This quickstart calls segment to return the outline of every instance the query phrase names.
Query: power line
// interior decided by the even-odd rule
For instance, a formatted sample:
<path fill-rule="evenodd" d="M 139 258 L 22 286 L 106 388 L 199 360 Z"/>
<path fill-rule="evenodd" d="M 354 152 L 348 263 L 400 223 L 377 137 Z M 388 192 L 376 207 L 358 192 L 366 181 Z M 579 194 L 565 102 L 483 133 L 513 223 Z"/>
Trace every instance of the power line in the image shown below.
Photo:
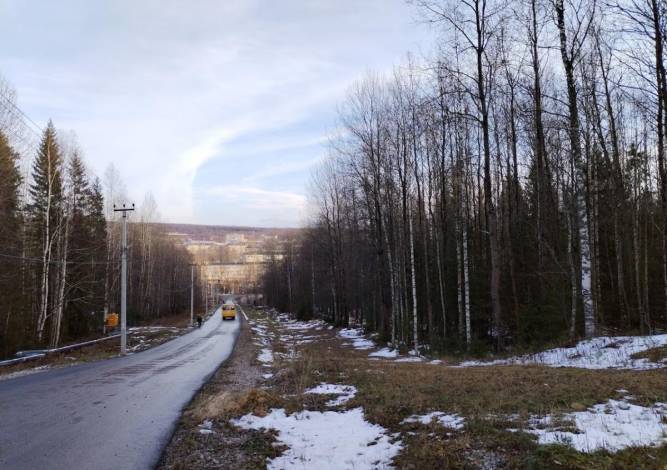
<path fill-rule="evenodd" d="M 32 131 L 35 135 L 39 137 L 43 131 L 41 127 L 33 120 L 11 100 L 6 96 L 4 94 L 0 94 L 0 98 L 2 98 L 6 104 L 2 104 L 4 108 L 14 113 L 18 112 L 22 120 L 28 129 Z M 26 124 L 25 119 L 35 127 L 33 128 Z"/>
<path fill-rule="evenodd" d="M 37 143 L 31 140 L 27 137 L 21 134 L 16 130 L 8 130 L 8 135 L 12 136 L 17 139 L 17 141 L 29 148 L 29 150 L 36 151 L 38 147 Z"/>
<path fill-rule="evenodd" d="M 84 262 L 68 261 L 64 262 L 62 261 L 52 260 L 47 262 L 48 264 L 59 265 L 65 264 L 68 265 L 76 265 L 80 266 L 85 265 L 112 265 L 118 263 L 119 261 L 108 262 L 104 261 L 100 262 Z M 4 253 L 0 253 L 0 257 L 19 260 L 24 261 L 44 263 L 44 259 L 38 258 L 21 256 Z"/>

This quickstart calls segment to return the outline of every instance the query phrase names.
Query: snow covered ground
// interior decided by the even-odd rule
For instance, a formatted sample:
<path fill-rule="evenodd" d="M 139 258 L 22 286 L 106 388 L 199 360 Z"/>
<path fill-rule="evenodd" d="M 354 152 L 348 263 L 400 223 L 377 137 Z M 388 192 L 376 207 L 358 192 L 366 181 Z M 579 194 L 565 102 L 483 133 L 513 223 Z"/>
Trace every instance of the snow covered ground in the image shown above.
<path fill-rule="evenodd" d="M 201 434 L 211 434 L 215 432 L 212 428 L 213 424 L 211 420 L 205 420 L 198 426 L 200 435 Z"/>
<path fill-rule="evenodd" d="M 260 417 L 249 414 L 231 422 L 235 425 L 247 429 L 273 429 L 277 431 L 277 441 L 289 447 L 282 455 L 268 461 L 267 469 L 306 469 L 331 470 L 352 469 L 359 470 L 391 467 L 392 458 L 402 449 L 402 443 L 398 440 L 394 440 L 384 427 L 367 422 L 361 407 L 342 412 L 328 411 L 322 412 L 305 410 L 288 416 L 284 409 L 272 409 L 268 415 Z"/>
<path fill-rule="evenodd" d="M 381 349 L 380 350 L 369 353 L 369 357 L 392 358 L 396 358 L 399 354 L 397 350 L 395 349 L 391 349 L 386 347 Z"/>
<path fill-rule="evenodd" d="M 289 415 L 284 409 L 273 409 L 264 417 L 249 414 L 230 422 L 235 425 L 247 429 L 271 429 L 277 432 L 277 442 L 288 447 L 284 453 L 268 462 L 268 469 L 360 469 L 391 468 L 393 458 L 397 456 L 403 447 L 401 435 L 435 431 L 431 428 L 424 430 L 414 424 L 443 426 L 448 436 L 465 434 L 467 416 L 444 411 L 432 411 L 425 414 L 413 414 L 402 420 L 400 424 L 413 424 L 407 429 L 394 433 L 376 424 L 369 423 L 358 404 L 365 402 L 355 386 L 337 383 L 345 378 L 344 374 L 339 378 L 330 378 L 302 392 L 327 396 L 327 411 L 304 410 Z M 558 443 L 568 445 L 581 452 L 593 452 L 604 448 L 612 453 L 631 446 L 655 446 L 667 443 L 667 403 L 658 403 L 645 407 L 634 403 L 631 395 L 620 399 L 611 399 L 583 411 L 543 416 L 534 415 L 526 422 L 519 421 L 519 416 L 503 416 L 508 420 L 522 423 L 522 429 L 507 429 L 513 432 L 524 432 L 535 435 L 540 444 Z M 461 363 L 459 367 L 511 364 L 541 364 L 554 367 L 573 367 L 593 369 L 621 369 L 646 370 L 667 367 L 667 360 L 654 360 L 632 356 L 651 349 L 667 346 L 667 335 L 603 337 L 578 342 L 574 347 L 553 349 L 534 354 L 487 362 L 469 361 Z M 276 361 L 291 357 L 299 345 L 332 338 L 327 325 L 320 321 L 303 322 L 291 320 L 286 315 L 279 315 L 274 329 L 269 333 L 266 326 L 254 324 L 253 329 L 261 340 L 259 360 L 269 366 L 273 360 L 272 345 L 284 343 L 289 353 L 275 352 Z M 398 350 L 378 344 L 360 328 L 345 328 L 334 332 L 344 345 L 362 351 L 373 361 L 413 362 L 444 364 L 443 360 L 430 360 L 416 353 L 401 355 Z M 353 409 L 336 408 L 356 398 Z M 208 433 L 210 428 L 203 427 L 200 432 Z"/>
<path fill-rule="evenodd" d="M 632 446 L 652 446 L 664 444 L 667 440 L 667 404 L 657 403 L 651 407 L 645 407 L 629 403 L 626 398 L 622 400 L 610 400 L 606 403 L 596 405 L 586 411 L 569 413 L 563 416 L 561 421 L 570 422 L 576 427 L 577 432 L 561 429 L 554 425 L 554 420 L 553 416 L 533 417 L 529 422 L 529 429 L 524 431 L 537 435 L 539 444 L 551 444 L 556 443 L 569 445 L 581 452 L 592 452 L 603 449 L 613 452 Z"/>
<path fill-rule="evenodd" d="M 272 363 L 273 361 L 273 354 L 271 350 L 267 348 L 263 348 L 258 355 L 258 360 L 264 364 L 264 365 L 268 365 Z"/>
<path fill-rule="evenodd" d="M 311 330 L 309 329 L 318 330 L 323 330 L 327 325 L 324 321 L 320 320 L 301 321 L 295 320 L 285 320 L 281 326 L 286 329 L 291 330 Z"/>
<path fill-rule="evenodd" d="M 435 411 L 422 415 L 413 415 L 405 419 L 402 423 L 413 423 L 430 424 L 435 419 L 440 424 L 445 427 L 458 430 L 463 429 L 465 422 L 464 418 L 457 414 L 448 414 L 439 411 Z"/>
<path fill-rule="evenodd" d="M 580 341 L 576 346 L 569 348 L 557 348 L 534 354 L 486 362 L 482 361 L 465 361 L 460 364 L 461 367 L 497 365 L 524 364 L 540 364 L 555 367 L 571 367 L 591 369 L 618 369 L 647 370 L 667 367 L 667 361 L 653 362 L 646 358 L 633 358 L 632 355 L 651 349 L 667 345 L 667 333 L 662 335 L 644 336 L 599 337 L 588 340 Z"/>
<path fill-rule="evenodd" d="M 420 356 L 410 355 L 412 356 L 399 357 L 394 361 L 396 362 L 422 362 L 425 360 Z"/>
<path fill-rule="evenodd" d="M 346 344 L 351 344 L 355 349 L 366 350 L 375 348 L 375 344 L 372 340 L 365 338 L 362 330 L 354 328 L 345 328 L 338 331 L 338 336 L 344 339 L 352 341 Z"/>
<path fill-rule="evenodd" d="M 356 387 L 348 385 L 332 384 L 322 383 L 317 386 L 307 390 L 303 393 L 310 394 L 338 395 L 338 397 L 327 402 L 326 405 L 331 407 L 345 404 L 356 396 L 357 391 Z"/>
<path fill-rule="evenodd" d="M 346 340 L 352 341 L 342 344 L 351 346 L 355 349 L 360 350 L 367 350 L 374 349 L 378 347 L 374 341 L 366 337 L 361 329 L 355 328 L 345 328 L 338 331 L 338 336 Z M 421 362 L 425 360 L 422 356 L 418 356 L 412 350 L 408 356 L 400 356 L 398 350 L 387 347 L 383 347 L 375 351 L 370 352 L 369 357 L 376 359 L 390 359 L 396 362 Z"/>

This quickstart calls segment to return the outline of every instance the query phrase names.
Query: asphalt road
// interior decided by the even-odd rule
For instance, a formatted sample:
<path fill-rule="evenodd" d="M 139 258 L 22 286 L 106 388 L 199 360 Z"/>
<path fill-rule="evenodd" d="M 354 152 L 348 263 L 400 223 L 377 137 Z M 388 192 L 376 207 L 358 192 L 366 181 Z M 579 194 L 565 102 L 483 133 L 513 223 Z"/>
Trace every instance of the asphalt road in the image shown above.
<path fill-rule="evenodd" d="M 239 329 L 240 319 L 222 322 L 219 310 L 202 327 L 164 344 L 140 353 L 108 360 L 51 370 L 17 378 L 0 381 L 0 469 L 56 470 L 61 469 L 150 469 L 156 465 L 171 435 L 182 410 L 207 379 L 232 352 Z"/>

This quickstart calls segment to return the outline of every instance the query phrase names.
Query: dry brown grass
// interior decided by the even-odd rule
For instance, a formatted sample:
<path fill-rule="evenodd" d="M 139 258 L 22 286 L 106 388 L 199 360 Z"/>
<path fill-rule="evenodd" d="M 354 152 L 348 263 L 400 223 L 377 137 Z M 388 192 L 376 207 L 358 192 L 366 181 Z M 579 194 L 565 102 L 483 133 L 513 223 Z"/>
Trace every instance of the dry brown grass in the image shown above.
<path fill-rule="evenodd" d="M 617 390 L 626 389 L 640 405 L 667 401 L 667 375 L 664 370 L 646 371 L 594 370 L 523 365 L 461 368 L 425 363 L 399 363 L 388 360 L 370 360 L 367 351 L 358 351 L 346 346 L 330 332 L 320 332 L 325 340 L 299 346 L 297 359 L 276 359 L 275 366 L 280 372 L 273 378 L 271 390 L 284 397 L 283 405 L 290 409 L 323 409 L 323 398 L 311 395 L 301 395 L 304 389 L 322 382 L 356 385 L 359 394 L 344 407 L 362 406 L 369 421 L 402 433 L 404 449 L 395 461 L 398 468 L 478 468 L 485 465 L 492 468 L 667 468 L 667 449 L 628 449 L 612 455 L 603 451 L 593 454 L 582 454 L 564 446 L 539 446 L 529 434 L 508 432 L 508 428 L 520 427 L 523 421 L 532 415 L 556 414 L 584 410 L 594 404 L 625 395 Z M 406 417 L 435 410 L 460 414 L 466 418 L 465 432 L 457 432 L 438 425 L 400 424 Z M 285 345 L 273 344 L 274 351 L 285 350 Z"/>
<path fill-rule="evenodd" d="M 640 359 L 645 358 L 652 362 L 658 363 L 667 360 L 667 346 L 662 347 L 654 348 L 643 351 L 630 356 L 634 359 Z"/>
<path fill-rule="evenodd" d="M 225 420 L 234 417 L 238 417 L 250 413 L 259 416 L 265 416 L 271 407 L 280 407 L 282 400 L 274 394 L 268 391 L 259 389 L 251 389 L 246 391 L 233 393 L 224 391 L 203 397 L 188 410 L 187 415 L 197 422 L 201 422 L 205 419 L 221 419 Z"/>

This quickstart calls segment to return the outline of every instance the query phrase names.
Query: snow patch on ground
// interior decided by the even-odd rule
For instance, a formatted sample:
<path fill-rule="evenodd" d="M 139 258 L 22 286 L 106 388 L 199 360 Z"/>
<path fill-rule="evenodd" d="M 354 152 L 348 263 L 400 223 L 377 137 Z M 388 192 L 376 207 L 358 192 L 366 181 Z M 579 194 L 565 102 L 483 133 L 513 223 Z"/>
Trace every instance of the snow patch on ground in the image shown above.
<path fill-rule="evenodd" d="M 257 335 L 261 337 L 265 337 L 268 336 L 267 329 L 266 327 L 260 325 L 256 325 L 251 327 L 251 330 Z"/>
<path fill-rule="evenodd" d="M 369 357 L 395 358 L 399 356 L 398 350 L 385 347 L 377 351 L 369 353 Z"/>
<path fill-rule="evenodd" d="M 313 343 L 315 341 L 321 339 L 321 336 L 309 335 L 292 334 L 294 333 L 290 334 L 281 335 L 279 339 L 284 342 L 289 343 L 294 343 L 298 345 Z"/>
<path fill-rule="evenodd" d="M 0 380 L 5 380 L 20 377 L 37 373 L 50 369 L 50 365 L 45 365 L 36 367 L 33 368 L 25 369 L 5 374 L 0 375 Z"/>
<path fill-rule="evenodd" d="M 410 351 L 408 356 L 400 356 L 398 349 L 392 349 L 388 347 L 384 347 L 377 351 L 369 353 L 369 358 L 376 360 L 379 358 L 394 359 L 393 363 L 394 362 L 422 362 L 426 359 L 424 357 L 416 355 L 414 351 Z"/>
<path fill-rule="evenodd" d="M 325 470 L 352 469 L 359 470 L 391 467 L 391 460 L 403 448 L 400 441 L 392 442 L 384 427 L 366 422 L 362 408 L 357 408 L 343 412 L 325 411 L 327 412 L 307 411 L 286 415 L 285 409 L 272 409 L 268 415 L 263 417 L 248 415 L 231 421 L 234 425 L 247 429 L 274 429 L 278 432 L 277 441 L 289 447 L 282 455 L 268 461 L 267 469 L 312 469 Z"/>
<path fill-rule="evenodd" d="M 213 431 L 212 427 L 213 425 L 212 421 L 208 420 L 204 420 L 198 427 L 199 427 L 199 433 L 202 434 L 212 434 L 216 431 Z"/>
<path fill-rule="evenodd" d="M 364 350 L 371 349 L 375 347 L 375 343 L 371 340 L 365 338 L 361 329 L 351 328 L 345 328 L 338 331 L 338 336 L 344 339 L 352 340 L 351 344 L 355 349 Z"/>
<path fill-rule="evenodd" d="M 536 435 L 540 444 L 564 444 L 569 445 L 582 452 L 592 452 L 602 449 L 614 452 L 633 446 L 655 446 L 667 442 L 667 404 L 657 403 L 651 407 L 645 407 L 629 403 L 624 400 L 615 400 L 611 399 L 607 403 L 595 405 L 587 411 L 570 413 L 563 416 L 564 420 L 573 422 L 578 431 L 576 433 L 552 427 L 554 419 L 550 416 L 538 418 L 534 416 L 529 422 L 530 428 L 526 432 Z"/>
<path fill-rule="evenodd" d="M 141 326 L 139 327 L 132 327 L 128 328 L 128 332 L 152 332 L 157 331 L 168 330 L 178 332 L 180 329 L 176 327 L 164 326 Z"/>
<path fill-rule="evenodd" d="M 430 424 L 435 419 L 440 424 L 445 427 L 458 430 L 462 429 L 465 424 L 465 419 L 457 414 L 448 414 L 439 411 L 436 411 L 422 415 L 412 415 L 401 422 L 404 423 L 413 423 Z"/>
<path fill-rule="evenodd" d="M 292 330 L 307 330 L 311 329 L 320 330 L 326 325 L 324 321 L 320 320 L 302 321 L 290 320 L 281 326 L 287 329 Z"/>
<path fill-rule="evenodd" d="M 398 358 L 393 362 L 422 362 L 424 359 L 422 357 L 416 356 L 413 356 L 409 357 L 402 357 Z"/>
<path fill-rule="evenodd" d="M 631 358 L 632 355 L 651 349 L 667 345 L 667 333 L 662 335 L 644 336 L 599 337 L 579 342 L 576 346 L 569 348 L 556 348 L 539 353 L 512 358 L 487 362 L 481 361 L 466 361 L 461 363 L 460 367 L 498 365 L 523 364 L 540 364 L 555 367 L 572 367 L 592 369 L 620 369 L 647 370 L 667 367 L 667 362 L 653 362 L 646 358 Z"/>
<path fill-rule="evenodd" d="M 317 386 L 307 390 L 303 393 L 310 394 L 339 395 L 336 399 L 332 399 L 325 404 L 328 406 L 338 406 L 346 403 L 355 397 L 357 392 L 356 387 L 348 385 L 332 384 L 322 383 Z"/>
<path fill-rule="evenodd" d="M 271 350 L 266 348 L 263 348 L 258 355 L 258 360 L 266 365 L 267 365 L 273 362 L 273 354 Z"/>

